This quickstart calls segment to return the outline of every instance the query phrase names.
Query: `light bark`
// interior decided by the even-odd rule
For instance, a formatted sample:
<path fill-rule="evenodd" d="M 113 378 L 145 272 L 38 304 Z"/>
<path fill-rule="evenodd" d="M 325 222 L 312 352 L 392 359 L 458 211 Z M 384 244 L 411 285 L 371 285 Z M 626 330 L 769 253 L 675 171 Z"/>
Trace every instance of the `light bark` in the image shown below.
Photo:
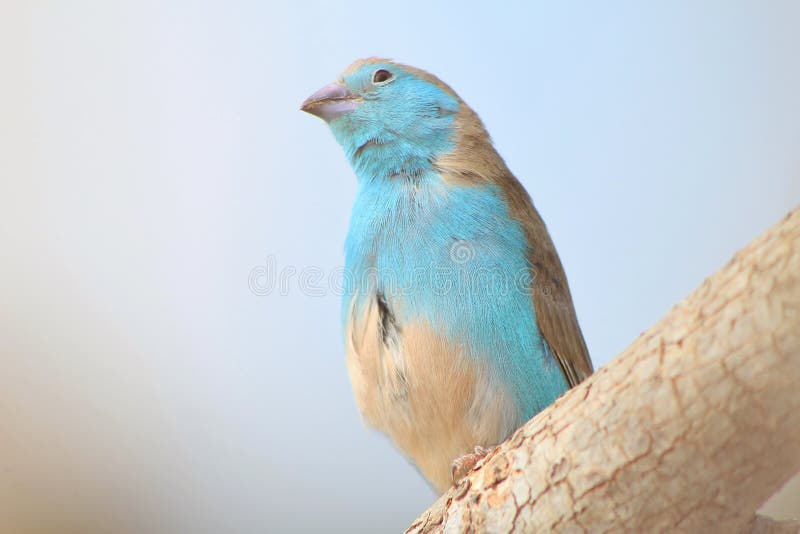
<path fill-rule="evenodd" d="M 754 514 L 759 507 L 800 469 L 800 208 L 796 210 L 739 253 L 616 358 L 528 422 L 415 521 L 407 532 L 703 532 L 799 532 L 798 522 L 774 522 Z"/>

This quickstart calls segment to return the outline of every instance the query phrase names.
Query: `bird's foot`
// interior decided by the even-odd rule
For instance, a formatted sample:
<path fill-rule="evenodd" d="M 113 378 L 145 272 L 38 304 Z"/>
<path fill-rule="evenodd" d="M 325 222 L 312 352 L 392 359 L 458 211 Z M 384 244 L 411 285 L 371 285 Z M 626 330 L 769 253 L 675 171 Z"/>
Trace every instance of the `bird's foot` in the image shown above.
<path fill-rule="evenodd" d="M 473 453 L 468 453 L 459 457 L 453 461 L 451 468 L 452 481 L 455 485 L 463 478 L 484 458 L 497 447 L 486 448 L 481 446 L 475 446 Z"/>

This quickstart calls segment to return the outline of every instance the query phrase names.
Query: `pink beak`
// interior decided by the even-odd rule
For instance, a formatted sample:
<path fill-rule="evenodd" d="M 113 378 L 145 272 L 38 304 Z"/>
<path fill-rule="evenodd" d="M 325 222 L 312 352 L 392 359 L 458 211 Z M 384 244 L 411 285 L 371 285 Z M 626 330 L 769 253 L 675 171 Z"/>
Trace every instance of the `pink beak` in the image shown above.
<path fill-rule="evenodd" d="M 301 110 L 317 116 L 328 122 L 343 114 L 355 110 L 357 105 L 354 95 L 344 86 L 336 83 L 332 83 L 320 89 L 307 98 L 302 104 L 300 108 Z"/>

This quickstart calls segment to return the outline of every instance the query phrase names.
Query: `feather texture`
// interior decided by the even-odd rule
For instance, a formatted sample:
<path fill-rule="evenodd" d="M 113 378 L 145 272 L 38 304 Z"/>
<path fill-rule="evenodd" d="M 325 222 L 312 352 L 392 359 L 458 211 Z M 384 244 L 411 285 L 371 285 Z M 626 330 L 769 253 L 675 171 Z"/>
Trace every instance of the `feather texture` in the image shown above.
<path fill-rule="evenodd" d="M 594 371 L 578 322 L 564 270 L 545 224 L 522 185 L 510 171 L 494 148 L 490 138 L 478 116 L 466 105 L 460 107 L 454 134 L 455 150 L 438 158 L 436 165 L 448 182 L 471 184 L 489 183 L 498 185 L 503 191 L 512 216 L 522 224 L 529 245 L 527 254 L 531 267 L 531 293 L 535 306 L 538 328 L 554 353 L 570 386 L 574 387 Z"/>
<path fill-rule="evenodd" d="M 422 70 L 373 57 L 351 65 L 333 87 L 316 94 L 308 109 L 326 119 L 357 174 L 358 188 L 345 247 L 345 293 L 342 312 L 347 363 L 358 407 L 367 423 L 387 434 L 440 492 L 450 486 L 450 462 L 478 446 L 491 447 L 593 371 L 578 323 L 564 271 L 546 228 L 525 190 L 498 155 L 480 119 L 449 86 Z"/>

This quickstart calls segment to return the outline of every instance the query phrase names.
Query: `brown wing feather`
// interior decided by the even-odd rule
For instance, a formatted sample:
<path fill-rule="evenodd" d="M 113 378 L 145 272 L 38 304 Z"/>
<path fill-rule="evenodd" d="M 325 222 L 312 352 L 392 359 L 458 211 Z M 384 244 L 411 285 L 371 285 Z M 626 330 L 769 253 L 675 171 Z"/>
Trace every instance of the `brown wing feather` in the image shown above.
<path fill-rule="evenodd" d="M 532 289 L 534 305 L 539 329 L 555 356 L 571 388 L 593 373 L 593 368 L 583 336 L 578 323 L 566 277 L 563 267 L 544 223 L 521 184 L 513 176 L 506 180 L 507 198 L 513 199 L 512 211 L 523 224 L 529 246 L 529 260 L 532 265 L 533 284 Z"/>
<path fill-rule="evenodd" d="M 504 191 L 511 215 L 522 223 L 529 245 L 529 258 L 534 276 L 533 299 L 538 325 L 541 333 L 553 352 L 570 386 L 578 384 L 593 372 L 592 364 L 578 323 L 564 270 L 545 225 L 524 188 L 509 170 L 492 145 L 491 140 L 476 113 L 464 104 L 460 107 L 456 122 L 455 144 L 457 148 L 451 153 L 440 157 L 435 163 L 445 180 L 452 183 L 467 184 L 492 183 L 499 186 Z"/>

